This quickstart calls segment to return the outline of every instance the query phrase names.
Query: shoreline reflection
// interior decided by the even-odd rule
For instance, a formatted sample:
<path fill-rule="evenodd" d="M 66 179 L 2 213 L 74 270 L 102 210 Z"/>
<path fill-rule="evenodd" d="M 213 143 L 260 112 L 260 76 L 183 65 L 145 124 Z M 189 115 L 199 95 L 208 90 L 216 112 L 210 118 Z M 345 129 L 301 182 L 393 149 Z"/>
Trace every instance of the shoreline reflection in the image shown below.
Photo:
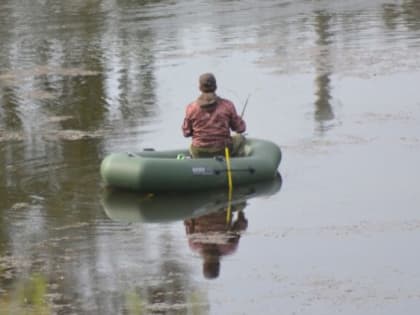
<path fill-rule="evenodd" d="M 335 123 L 331 123 L 335 118 L 334 112 L 331 102 L 332 98 L 331 91 L 331 84 L 332 66 L 330 46 L 332 42 L 331 22 L 332 18 L 331 14 L 323 11 L 316 12 L 315 21 L 315 32 L 318 36 L 316 43 L 319 49 L 319 53 L 315 58 L 316 73 L 315 84 L 316 89 L 315 94 L 316 98 L 314 103 L 315 107 L 314 116 L 315 120 L 318 124 L 316 130 L 320 135 L 324 135 L 327 131 L 333 127 Z"/>

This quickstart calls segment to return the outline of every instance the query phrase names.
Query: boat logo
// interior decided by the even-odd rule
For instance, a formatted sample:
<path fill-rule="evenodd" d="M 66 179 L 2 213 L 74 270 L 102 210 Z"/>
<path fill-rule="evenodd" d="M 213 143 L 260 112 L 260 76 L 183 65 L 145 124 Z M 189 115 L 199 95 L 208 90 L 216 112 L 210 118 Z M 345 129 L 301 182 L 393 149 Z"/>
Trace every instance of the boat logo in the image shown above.
<path fill-rule="evenodd" d="M 192 173 L 195 175 L 212 175 L 214 174 L 214 170 L 210 168 L 206 167 L 193 167 L 192 169 Z"/>

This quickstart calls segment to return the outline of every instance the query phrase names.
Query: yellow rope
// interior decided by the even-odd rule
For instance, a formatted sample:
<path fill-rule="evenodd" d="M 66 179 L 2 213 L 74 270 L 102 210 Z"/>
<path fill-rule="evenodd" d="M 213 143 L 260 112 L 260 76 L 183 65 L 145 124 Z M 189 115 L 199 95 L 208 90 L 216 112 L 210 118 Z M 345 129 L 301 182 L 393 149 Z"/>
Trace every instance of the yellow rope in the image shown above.
<path fill-rule="evenodd" d="M 229 151 L 229 149 L 226 145 L 225 150 L 225 156 L 227 169 L 228 189 L 228 200 L 227 215 L 226 220 L 228 224 L 230 223 L 231 219 L 231 206 L 233 187 L 232 176 L 231 169 Z"/>

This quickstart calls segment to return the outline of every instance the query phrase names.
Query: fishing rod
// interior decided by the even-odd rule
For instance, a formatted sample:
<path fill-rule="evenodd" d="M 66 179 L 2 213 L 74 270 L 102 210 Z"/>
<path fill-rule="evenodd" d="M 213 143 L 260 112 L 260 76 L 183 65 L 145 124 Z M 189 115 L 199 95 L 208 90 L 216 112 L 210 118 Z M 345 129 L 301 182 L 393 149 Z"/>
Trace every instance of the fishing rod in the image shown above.
<path fill-rule="evenodd" d="M 243 118 L 248 102 L 251 95 L 252 94 L 248 94 L 248 95 L 245 102 L 244 106 L 241 113 L 240 117 Z"/>

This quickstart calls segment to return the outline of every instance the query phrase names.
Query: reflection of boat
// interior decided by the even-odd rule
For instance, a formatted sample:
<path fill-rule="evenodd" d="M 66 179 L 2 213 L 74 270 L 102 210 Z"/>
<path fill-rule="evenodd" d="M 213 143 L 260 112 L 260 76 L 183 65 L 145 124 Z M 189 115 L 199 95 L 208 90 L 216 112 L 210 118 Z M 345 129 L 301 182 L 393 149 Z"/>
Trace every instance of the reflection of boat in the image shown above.
<path fill-rule="evenodd" d="M 108 190 L 104 193 L 102 201 L 105 213 L 112 220 L 122 222 L 162 222 L 183 220 L 189 218 L 196 217 L 211 213 L 227 207 L 229 205 L 227 189 L 221 190 L 220 189 L 203 192 L 169 194 L 165 193 L 155 195 L 147 194 L 141 194 L 128 191 Z M 250 185 L 239 186 L 234 189 L 230 203 L 233 206 L 254 197 L 272 195 L 279 191 L 282 183 L 281 177 L 278 173 L 273 180 L 260 182 Z"/>
<path fill-rule="evenodd" d="M 145 151 L 138 153 L 114 153 L 107 156 L 101 163 L 101 175 L 105 183 L 109 186 L 147 192 L 168 191 L 194 191 L 227 187 L 227 164 L 224 157 L 191 159 L 177 159 L 177 156 L 188 156 L 188 149 L 181 150 L 161 151 Z M 259 181 L 272 179 L 275 175 L 281 159 L 281 150 L 275 143 L 265 140 L 247 139 L 245 145 L 245 157 L 230 158 L 230 168 L 234 185 L 252 184 Z"/>

